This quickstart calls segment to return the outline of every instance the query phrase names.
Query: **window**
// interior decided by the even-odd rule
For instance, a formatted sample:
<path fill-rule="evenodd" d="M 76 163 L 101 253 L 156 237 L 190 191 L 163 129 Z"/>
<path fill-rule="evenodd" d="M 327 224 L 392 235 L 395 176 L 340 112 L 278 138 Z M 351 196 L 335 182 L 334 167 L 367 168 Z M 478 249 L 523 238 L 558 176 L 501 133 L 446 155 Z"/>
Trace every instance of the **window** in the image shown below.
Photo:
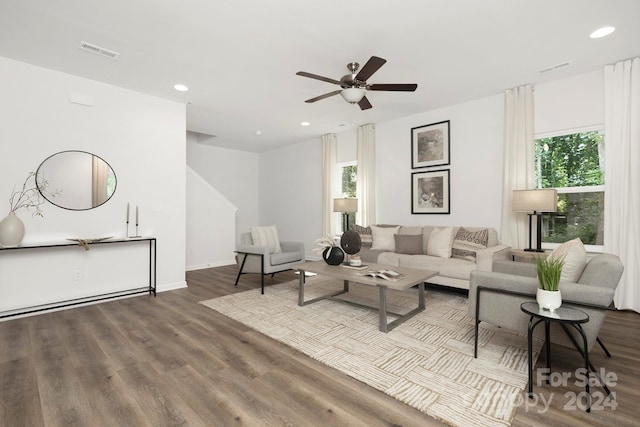
<path fill-rule="evenodd" d="M 558 192 L 557 212 L 543 215 L 543 246 L 552 248 L 554 243 L 560 243 L 579 237 L 589 250 L 602 250 L 603 241 L 604 207 L 604 131 L 600 129 L 589 129 L 566 134 L 543 137 L 535 140 L 535 179 L 537 188 L 555 188 Z"/>
<path fill-rule="evenodd" d="M 338 168 L 340 175 L 342 197 L 354 198 L 356 197 L 357 179 L 357 164 L 353 161 L 348 163 L 342 163 L 338 165 Z M 348 213 L 348 223 L 349 229 L 353 229 L 353 225 L 355 224 L 355 213 Z"/>

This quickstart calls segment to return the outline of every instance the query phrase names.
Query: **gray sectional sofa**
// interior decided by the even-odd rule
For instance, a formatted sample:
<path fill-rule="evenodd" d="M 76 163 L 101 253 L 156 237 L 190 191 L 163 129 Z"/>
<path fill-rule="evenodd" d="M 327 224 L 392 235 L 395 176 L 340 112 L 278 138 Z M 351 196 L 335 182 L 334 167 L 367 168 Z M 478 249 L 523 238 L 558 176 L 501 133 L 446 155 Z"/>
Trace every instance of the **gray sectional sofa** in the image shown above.
<path fill-rule="evenodd" d="M 437 253 L 430 249 L 429 240 L 432 236 L 432 232 L 441 233 L 445 227 L 425 226 L 403 226 L 381 225 L 377 229 L 399 227 L 393 233 L 395 240 L 395 246 L 384 249 L 376 249 L 376 230 L 371 227 L 365 227 L 356 226 L 355 231 L 359 233 L 363 242 L 363 246 L 359 254 L 363 263 L 372 263 L 437 271 L 438 275 L 429 280 L 429 283 L 464 289 L 469 289 L 470 273 L 474 270 L 491 271 L 493 262 L 499 260 L 505 260 L 509 258 L 510 247 L 500 244 L 496 230 L 492 228 L 472 227 L 464 227 L 461 234 L 457 234 L 462 227 L 452 227 L 450 247 L 452 252 L 448 257 L 444 252 Z M 464 235 L 473 237 L 482 236 L 485 240 L 471 247 L 464 247 L 464 241 L 456 240 L 456 236 L 464 239 Z M 421 247 L 417 247 L 421 241 L 418 236 L 422 236 Z M 393 231 L 387 231 L 388 235 Z"/>

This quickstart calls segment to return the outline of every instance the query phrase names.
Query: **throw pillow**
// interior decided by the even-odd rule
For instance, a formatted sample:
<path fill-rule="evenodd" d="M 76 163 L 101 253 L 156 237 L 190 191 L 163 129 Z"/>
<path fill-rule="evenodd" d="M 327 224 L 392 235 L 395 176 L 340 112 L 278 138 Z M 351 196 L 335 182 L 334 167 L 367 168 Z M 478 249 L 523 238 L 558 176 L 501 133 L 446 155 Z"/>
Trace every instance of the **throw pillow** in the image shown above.
<path fill-rule="evenodd" d="M 423 247 L 423 238 L 422 234 L 418 235 L 406 235 L 394 234 L 395 246 L 395 252 L 401 254 L 406 254 L 410 255 L 423 254 L 422 245 Z"/>
<path fill-rule="evenodd" d="M 377 250 L 384 250 L 394 252 L 395 250 L 395 242 L 394 235 L 398 233 L 400 226 L 392 227 L 384 227 L 372 225 L 370 227 L 372 231 L 372 249 Z"/>
<path fill-rule="evenodd" d="M 488 244 L 489 233 L 488 229 L 484 229 L 476 231 L 469 231 L 462 227 L 460 227 L 453 242 L 452 253 L 452 257 L 463 259 L 475 262 L 476 260 L 476 252 L 482 249 L 486 249 Z"/>
<path fill-rule="evenodd" d="M 562 244 L 552 251 L 552 252 L 549 256 L 550 259 L 556 259 L 564 257 L 564 264 L 561 273 L 561 281 L 566 281 L 576 283 L 580 277 L 586 265 L 587 259 L 587 255 L 583 243 L 580 238 L 577 238 Z"/>
<path fill-rule="evenodd" d="M 427 255 L 429 255 L 444 258 L 450 258 L 452 248 L 451 244 L 453 232 L 453 227 L 441 228 L 434 228 L 428 239 L 427 248 Z"/>
<path fill-rule="evenodd" d="M 271 226 L 258 226 L 250 227 L 250 231 L 252 239 L 254 245 L 259 246 L 266 246 L 269 253 L 281 253 L 282 251 L 276 229 L 275 225 Z"/>
<path fill-rule="evenodd" d="M 360 225 L 354 224 L 353 231 L 354 231 L 360 235 L 362 247 L 371 247 L 372 245 L 372 232 L 370 227 L 364 227 Z"/>

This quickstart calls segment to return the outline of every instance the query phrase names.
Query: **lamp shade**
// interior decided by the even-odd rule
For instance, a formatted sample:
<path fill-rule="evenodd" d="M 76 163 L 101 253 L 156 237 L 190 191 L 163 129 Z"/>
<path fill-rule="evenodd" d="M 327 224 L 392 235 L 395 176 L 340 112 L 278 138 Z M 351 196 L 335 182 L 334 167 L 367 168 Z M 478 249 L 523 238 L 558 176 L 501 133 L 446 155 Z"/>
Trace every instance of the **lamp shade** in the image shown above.
<path fill-rule="evenodd" d="M 337 198 L 332 201 L 334 202 L 333 209 L 334 212 L 357 212 L 358 202 L 358 198 Z"/>
<path fill-rule="evenodd" d="M 533 189 L 529 190 L 513 190 L 512 207 L 512 211 L 517 212 L 557 212 L 557 190 L 553 189 Z"/>
<path fill-rule="evenodd" d="M 365 95 L 365 88 L 347 88 L 340 92 L 341 96 L 348 102 L 353 104 L 360 102 Z"/>

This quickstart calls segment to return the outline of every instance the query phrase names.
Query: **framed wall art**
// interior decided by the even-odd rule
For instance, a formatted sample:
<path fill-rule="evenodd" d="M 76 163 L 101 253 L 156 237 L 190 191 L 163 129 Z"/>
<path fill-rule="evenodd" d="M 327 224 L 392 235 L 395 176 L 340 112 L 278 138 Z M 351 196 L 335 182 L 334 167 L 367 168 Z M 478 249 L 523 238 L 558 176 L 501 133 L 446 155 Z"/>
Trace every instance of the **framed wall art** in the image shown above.
<path fill-rule="evenodd" d="M 413 128 L 411 130 L 411 147 L 412 169 L 435 166 L 450 165 L 450 120 L 440 122 Z"/>
<path fill-rule="evenodd" d="M 450 170 L 441 170 L 418 172 L 412 173 L 411 186 L 411 199 L 412 214 L 450 214 Z"/>

